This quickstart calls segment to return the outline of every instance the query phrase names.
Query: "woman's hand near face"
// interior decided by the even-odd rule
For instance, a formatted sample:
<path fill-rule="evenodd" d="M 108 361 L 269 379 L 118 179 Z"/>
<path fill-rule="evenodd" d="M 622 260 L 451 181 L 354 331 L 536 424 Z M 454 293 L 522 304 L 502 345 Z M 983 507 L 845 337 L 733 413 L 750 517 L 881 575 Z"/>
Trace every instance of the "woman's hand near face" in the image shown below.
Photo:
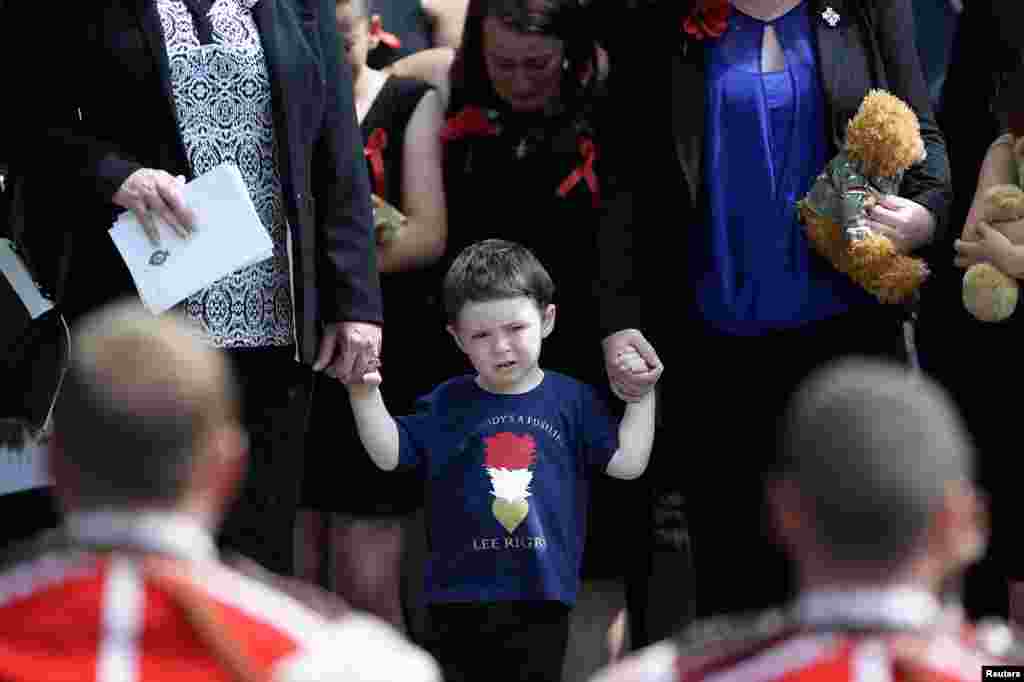
<path fill-rule="evenodd" d="M 890 238 L 899 252 L 908 254 L 927 244 L 932 240 L 935 230 L 935 218 L 927 208 L 909 199 L 893 195 L 886 195 L 868 211 L 869 225 L 876 232 Z"/>
<path fill-rule="evenodd" d="M 134 213 L 142 225 L 151 242 L 156 246 L 160 243 L 159 231 L 155 217 L 157 216 L 169 225 L 183 238 L 188 238 L 194 228 L 195 220 L 194 212 L 186 206 L 181 189 L 186 182 L 183 176 L 175 177 L 162 170 L 143 168 L 131 174 L 123 183 L 113 197 L 113 203 Z"/>

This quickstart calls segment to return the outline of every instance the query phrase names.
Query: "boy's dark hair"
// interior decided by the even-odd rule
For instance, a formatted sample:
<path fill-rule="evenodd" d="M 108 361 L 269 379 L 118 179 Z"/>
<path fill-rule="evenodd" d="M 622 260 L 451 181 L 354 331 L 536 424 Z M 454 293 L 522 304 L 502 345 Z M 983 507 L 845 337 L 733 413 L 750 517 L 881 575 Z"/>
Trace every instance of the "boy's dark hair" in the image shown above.
<path fill-rule="evenodd" d="M 552 302 L 555 286 L 548 272 L 531 251 L 517 243 L 496 239 L 489 239 L 470 245 L 461 251 L 450 266 L 443 283 L 443 293 L 446 317 L 450 324 L 457 322 L 458 315 L 467 303 L 485 302 L 526 296 L 531 299 L 542 309 Z"/>

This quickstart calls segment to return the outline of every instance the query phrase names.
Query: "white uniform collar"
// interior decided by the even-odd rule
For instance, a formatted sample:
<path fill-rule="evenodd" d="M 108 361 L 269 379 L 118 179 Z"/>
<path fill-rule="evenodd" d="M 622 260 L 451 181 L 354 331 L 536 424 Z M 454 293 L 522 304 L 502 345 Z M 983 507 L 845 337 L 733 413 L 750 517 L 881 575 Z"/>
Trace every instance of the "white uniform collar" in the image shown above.
<path fill-rule="evenodd" d="M 849 628 L 914 630 L 927 628 L 938 624 L 943 615 L 943 608 L 936 596 L 921 588 L 906 585 L 884 588 L 867 588 L 848 590 L 813 590 L 799 596 L 795 603 L 793 612 L 797 621 L 803 625 L 814 627 L 831 627 L 840 626 Z"/>
<path fill-rule="evenodd" d="M 217 552 L 211 533 L 195 518 L 184 513 L 150 511 L 142 512 L 110 511 L 110 510 L 68 514 L 63 528 L 70 539 L 84 544 L 118 548 L 134 549 L 165 554 L 188 560 L 207 560 L 216 558 Z"/>

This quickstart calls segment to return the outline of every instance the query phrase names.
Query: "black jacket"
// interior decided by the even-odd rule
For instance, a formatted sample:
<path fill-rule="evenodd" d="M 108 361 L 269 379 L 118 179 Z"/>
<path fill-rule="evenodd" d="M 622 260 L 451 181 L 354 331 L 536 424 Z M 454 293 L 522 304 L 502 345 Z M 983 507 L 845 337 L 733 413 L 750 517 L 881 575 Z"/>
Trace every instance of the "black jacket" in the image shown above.
<path fill-rule="evenodd" d="M 59 10 L 41 3 L 21 3 L 16 16 L 19 60 L 16 156 L 26 178 L 25 217 L 30 239 L 42 247 L 59 243 L 62 230 L 70 230 L 73 238 L 69 271 L 62 304 L 73 315 L 133 290 L 130 277 L 106 233 L 120 209 L 110 202 L 125 178 L 143 166 L 192 177 L 177 124 L 164 41 L 155 0 L 62 3 Z M 262 0 L 252 8 L 272 78 L 274 113 L 286 215 L 292 232 L 297 332 L 303 360 L 313 361 L 321 324 L 346 320 L 382 323 L 382 308 L 374 248 L 368 181 L 354 109 L 351 74 L 342 60 L 332 0 Z"/>

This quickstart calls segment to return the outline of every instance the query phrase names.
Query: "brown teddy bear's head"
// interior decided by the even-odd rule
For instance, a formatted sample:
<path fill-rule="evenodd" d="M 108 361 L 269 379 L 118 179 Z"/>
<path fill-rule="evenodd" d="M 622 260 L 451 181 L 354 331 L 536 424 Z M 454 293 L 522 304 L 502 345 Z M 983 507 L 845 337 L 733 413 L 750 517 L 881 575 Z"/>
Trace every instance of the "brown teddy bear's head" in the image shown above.
<path fill-rule="evenodd" d="M 871 90 L 862 102 L 857 112 L 847 126 L 846 149 L 850 157 L 862 163 L 864 172 L 871 177 L 892 177 L 924 159 L 926 154 L 917 116 L 909 106 L 898 98 L 883 90 Z"/>

